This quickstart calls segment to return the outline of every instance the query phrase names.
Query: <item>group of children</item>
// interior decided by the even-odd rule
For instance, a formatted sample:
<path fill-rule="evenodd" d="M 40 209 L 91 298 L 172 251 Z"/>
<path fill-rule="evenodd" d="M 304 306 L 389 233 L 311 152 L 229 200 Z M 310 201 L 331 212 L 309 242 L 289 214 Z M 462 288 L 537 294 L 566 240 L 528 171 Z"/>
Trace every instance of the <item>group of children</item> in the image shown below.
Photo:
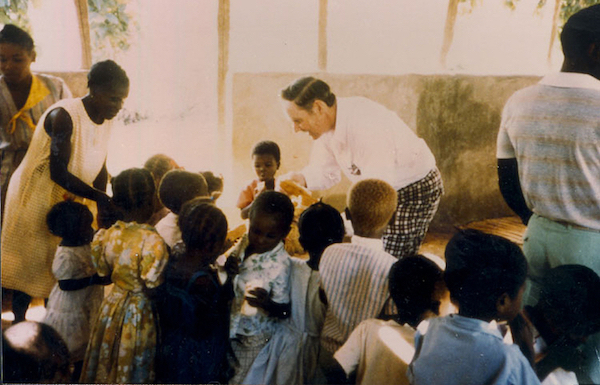
<path fill-rule="evenodd" d="M 397 192 L 386 182 L 370 178 L 354 184 L 348 195 L 347 206 L 354 233 L 350 242 L 344 243 L 344 222 L 338 210 L 319 201 L 300 213 L 274 177 L 280 163 L 278 146 L 262 141 L 252 154 L 258 178 L 240 194 L 241 215 L 249 219 L 248 231 L 231 248 L 227 247 L 228 221 L 215 203 L 224 183 L 211 173 L 194 173 L 182 170 L 166 156 L 151 160 L 142 168 L 127 169 L 112 179 L 113 202 L 117 213 L 113 226 L 93 232 L 92 215 L 85 206 L 66 200 L 51 209 L 47 219 L 50 232 L 62 238 L 52 268 L 58 282 L 49 299 L 45 323 L 55 329 L 65 342 L 74 371 L 71 380 L 89 383 L 193 383 L 278 384 L 328 383 L 495 384 L 536 384 L 561 368 L 574 370 L 557 357 L 574 356 L 577 342 L 600 330 L 600 277 L 586 267 L 570 265 L 552 269 L 544 285 L 538 305 L 520 310 L 528 265 L 519 247 L 503 238 L 473 230 L 460 230 L 447 245 L 444 262 L 431 256 L 416 255 L 397 260 L 383 250 L 383 234 L 397 207 Z M 24 326 L 15 325 L 4 333 L 5 364 L 14 362 L 14 372 L 5 372 L 5 381 L 21 376 L 27 345 L 10 329 Z M 300 243 L 309 259 L 291 257 L 284 247 L 293 223 L 297 225 Z M 51 376 L 64 375 L 64 366 L 44 364 Z M 449 300 L 458 308 L 458 314 L 447 314 Z M 104 285 L 113 283 L 111 291 L 104 297 Z"/>

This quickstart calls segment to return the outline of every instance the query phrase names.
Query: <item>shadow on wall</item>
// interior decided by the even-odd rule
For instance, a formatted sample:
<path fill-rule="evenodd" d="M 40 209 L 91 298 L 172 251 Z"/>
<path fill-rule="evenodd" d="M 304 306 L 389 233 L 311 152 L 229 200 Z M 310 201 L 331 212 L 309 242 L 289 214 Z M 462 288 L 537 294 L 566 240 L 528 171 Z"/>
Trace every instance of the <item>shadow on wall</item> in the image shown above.
<path fill-rule="evenodd" d="M 507 99 L 517 90 L 537 82 L 539 78 L 530 76 L 492 76 L 408 75 L 396 76 L 374 75 L 346 75 L 316 74 L 330 84 L 336 96 L 363 96 L 378 102 L 397 113 L 415 132 L 427 142 L 435 156 L 445 184 L 445 194 L 431 226 L 433 230 L 443 231 L 472 221 L 514 215 L 502 199 L 498 187 L 495 150 L 502 109 Z M 250 160 L 250 150 L 255 142 L 265 139 L 275 140 L 282 149 L 282 173 L 302 168 L 307 164 L 312 141 L 303 134 L 294 134 L 279 101 L 279 91 L 302 74 L 261 74 L 234 74 L 233 81 L 233 188 L 241 189 L 244 181 L 254 178 Z M 350 183 L 345 179 L 339 186 L 318 193 L 329 203 L 341 210 L 345 204 L 345 195 Z"/>

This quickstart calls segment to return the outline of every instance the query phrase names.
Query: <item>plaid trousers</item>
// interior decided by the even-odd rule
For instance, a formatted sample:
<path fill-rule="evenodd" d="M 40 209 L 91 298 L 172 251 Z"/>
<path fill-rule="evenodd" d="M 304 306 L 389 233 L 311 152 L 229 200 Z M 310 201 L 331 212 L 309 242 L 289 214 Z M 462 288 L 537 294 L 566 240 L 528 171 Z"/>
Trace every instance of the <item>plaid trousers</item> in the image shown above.
<path fill-rule="evenodd" d="M 399 259 L 417 253 L 428 229 L 430 223 L 437 211 L 443 190 L 443 184 L 439 170 L 434 167 L 424 178 L 409 185 L 397 191 L 398 195 L 398 205 L 395 213 L 383 236 L 384 247 L 387 252 Z"/>

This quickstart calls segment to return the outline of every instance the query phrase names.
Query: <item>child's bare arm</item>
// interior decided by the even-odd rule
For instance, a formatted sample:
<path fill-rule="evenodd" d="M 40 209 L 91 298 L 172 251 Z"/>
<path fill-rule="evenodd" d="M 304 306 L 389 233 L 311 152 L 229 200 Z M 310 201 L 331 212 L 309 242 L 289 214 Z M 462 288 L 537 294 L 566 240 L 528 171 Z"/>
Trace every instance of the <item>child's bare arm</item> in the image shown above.
<path fill-rule="evenodd" d="M 107 285 L 112 283 L 110 276 L 101 277 L 97 273 L 94 276 L 77 279 L 59 280 L 58 283 L 61 290 L 66 291 L 74 291 L 79 290 L 92 285 Z"/>

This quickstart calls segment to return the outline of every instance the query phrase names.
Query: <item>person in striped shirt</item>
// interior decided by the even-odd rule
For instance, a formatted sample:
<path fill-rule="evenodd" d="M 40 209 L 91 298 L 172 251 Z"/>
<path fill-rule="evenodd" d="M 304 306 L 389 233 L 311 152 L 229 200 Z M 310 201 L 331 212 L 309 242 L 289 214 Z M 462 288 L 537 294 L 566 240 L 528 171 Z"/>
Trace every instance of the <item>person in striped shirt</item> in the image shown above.
<path fill-rule="evenodd" d="M 389 301 L 388 276 L 392 265 L 397 259 L 384 250 L 382 236 L 395 211 L 397 203 L 397 194 L 393 187 L 386 182 L 376 179 L 365 179 L 355 184 L 349 192 L 347 204 L 347 210 L 354 229 L 351 243 L 333 244 L 324 251 L 319 267 L 323 286 L 329 305 L 321 338 L 321 342 L 324 353 L 320 363 L 321 368 L 327 373 L 326 367 L 333 363 L 333 353 L 342 346 L 356 326 L 363 320 L 377 317 L 395 310 L 393 303 Z"/>

